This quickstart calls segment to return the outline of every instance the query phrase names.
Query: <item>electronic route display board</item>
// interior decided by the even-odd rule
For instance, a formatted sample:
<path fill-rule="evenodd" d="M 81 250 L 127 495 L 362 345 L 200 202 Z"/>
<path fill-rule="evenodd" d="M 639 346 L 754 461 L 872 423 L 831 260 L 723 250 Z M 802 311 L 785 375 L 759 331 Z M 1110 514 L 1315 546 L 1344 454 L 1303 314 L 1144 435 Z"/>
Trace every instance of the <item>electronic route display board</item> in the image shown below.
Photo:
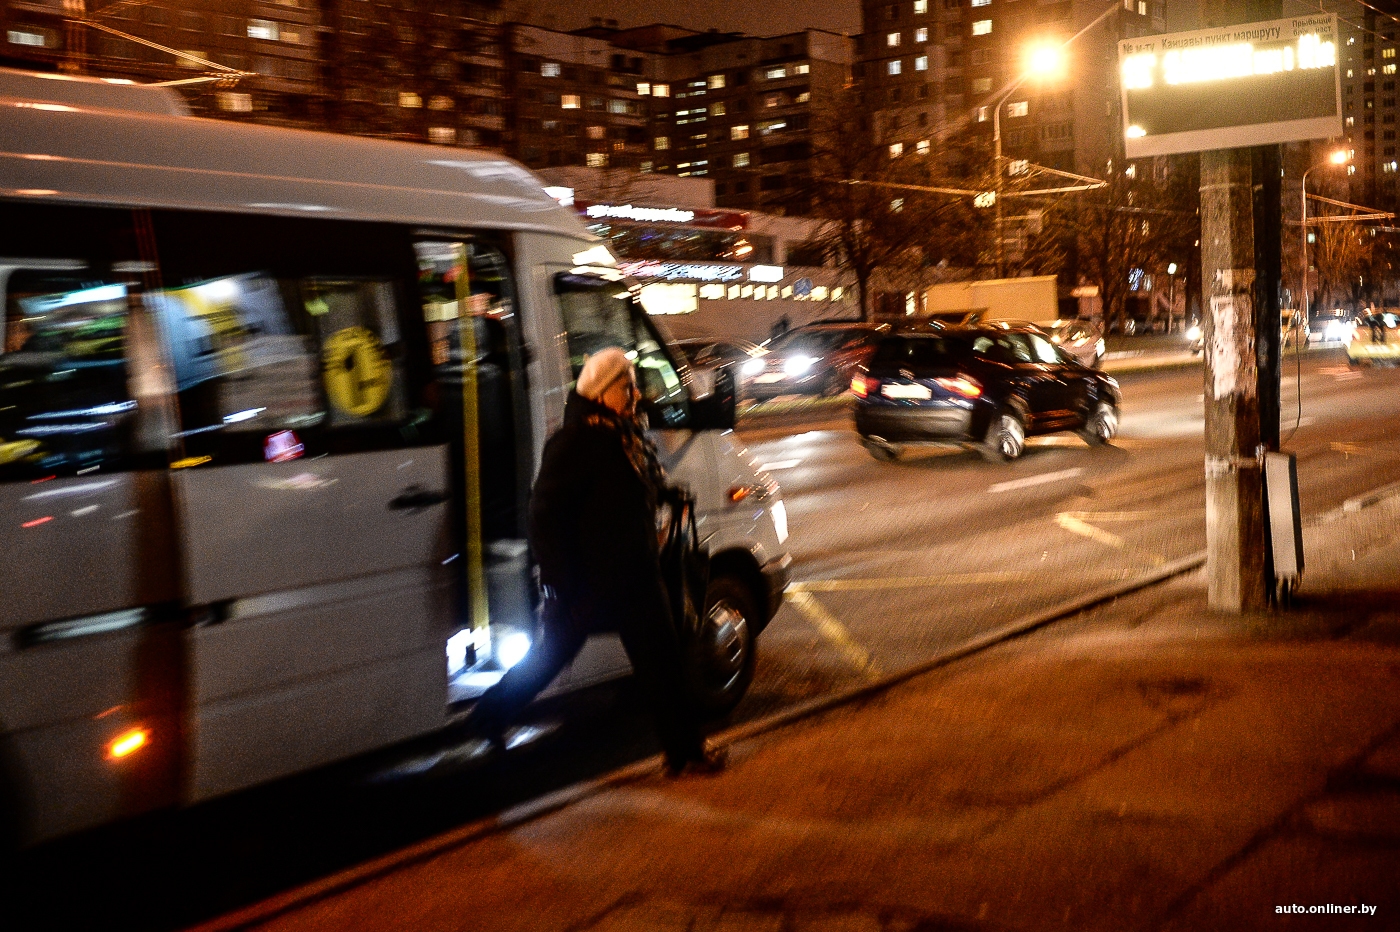
<path fill-rule="evenodd" d="M 1314 14 L 1272 21 L 1129 39 L 1118 43 L 1126 156 L 1132 158 L 1279 143 L 1341 136 L 1342 124 L 1337 22 L 1334 14 Z"/>

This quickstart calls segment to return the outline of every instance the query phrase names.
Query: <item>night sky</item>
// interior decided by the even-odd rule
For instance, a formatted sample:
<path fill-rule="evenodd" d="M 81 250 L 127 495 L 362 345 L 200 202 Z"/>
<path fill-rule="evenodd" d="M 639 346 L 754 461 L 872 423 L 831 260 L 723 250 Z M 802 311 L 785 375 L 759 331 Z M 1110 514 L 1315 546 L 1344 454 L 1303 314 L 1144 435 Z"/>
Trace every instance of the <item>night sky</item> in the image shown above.
<path fill-rule="evenodd" d="M 589 26 L 591 17 L 615 18 L 623 28 L 661 22 L 701 31 L 714 28 L 724 31 L 738 31 L 753 35 L 775 35 L 815 28 L 854 35 L 860 31 L 860 5 L 858 0 L 687 0 L 683 3 L 648 0 L 573 0 L 567 3 L 543 5 L 528 4 L 530 22 L 563 31 Z"/>

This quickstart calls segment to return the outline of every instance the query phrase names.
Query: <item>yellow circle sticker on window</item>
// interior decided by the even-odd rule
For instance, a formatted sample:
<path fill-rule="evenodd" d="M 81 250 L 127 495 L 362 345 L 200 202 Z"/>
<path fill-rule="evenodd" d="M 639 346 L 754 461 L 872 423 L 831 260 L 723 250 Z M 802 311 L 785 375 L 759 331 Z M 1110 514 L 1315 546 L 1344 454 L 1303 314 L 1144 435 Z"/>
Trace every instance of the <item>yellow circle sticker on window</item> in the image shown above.
<path fill-rule="evenodd" d="M 323 347 L 323 378 L 327 395 L 332 406 L 342 413 L 358 417 L 366 417 L 378 411 L 388 399 L 391 387 L 392 366 L 385 356 L 382 345 L 374 333 L 364 327 L 349 327 L 338 331 L 325 340 Z"/>

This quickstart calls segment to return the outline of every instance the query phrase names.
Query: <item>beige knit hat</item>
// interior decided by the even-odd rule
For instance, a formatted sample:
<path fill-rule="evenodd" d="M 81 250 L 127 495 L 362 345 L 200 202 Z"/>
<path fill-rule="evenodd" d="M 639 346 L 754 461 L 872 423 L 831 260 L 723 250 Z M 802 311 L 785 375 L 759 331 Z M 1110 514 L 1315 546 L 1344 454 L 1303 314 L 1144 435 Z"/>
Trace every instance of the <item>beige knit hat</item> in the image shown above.
<path fill-rule="evenodd" d="M 610 347 L 595 354 L 588 356 L 577 380 L 576 390 L 580 396 L 595 401 L 612 385 L 630 370 L 632 363 L 621 349 L 616 347 Z"/>

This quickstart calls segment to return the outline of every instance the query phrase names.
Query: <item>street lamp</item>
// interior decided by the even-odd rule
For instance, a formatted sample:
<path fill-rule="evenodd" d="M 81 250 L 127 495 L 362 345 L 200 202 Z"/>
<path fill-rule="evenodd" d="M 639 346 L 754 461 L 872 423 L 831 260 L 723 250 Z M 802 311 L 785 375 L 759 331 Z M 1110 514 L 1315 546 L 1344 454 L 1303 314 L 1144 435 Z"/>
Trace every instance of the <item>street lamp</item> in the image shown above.
<path fill-rule="evenodd" d="M 1000 112 L 1007 99 L 1032 77 L 1045 77 L 1060 71 L 1064 63 L 1063 45 L 1044 43 L 1032 47 L 1027 56 L 1025 69 L 995 100 L 993 112 L 994 173 L 995 171 L 994 194 L 997 277 L 1002 278 L 1005 274 L 1004 239 L 1003 234 L 1003 187 L 1002 148 L 1000 124 Z"/>
<path fill-rule="evenodd" d="M 1349 150 L 1338 149 L 1332 152 L 1323 160 L 1316 163 L 1304 171 L 1301 182 L 1302 195 L 1301 200 L 1302 211 L 1301 216 L 1302 235 L 1301 248 L 1302 278 L 1300 282 L 1303 298 L 1303 312 L 1302 323 L 1305 328 L 1308 324 L 1309 314 L 1308 261 L 1307 204 L 1306 183 L 1308 174 L 1314 169 L 1328 165 L 1339 166 L 1348 162 L 1351 157 Z"/>

